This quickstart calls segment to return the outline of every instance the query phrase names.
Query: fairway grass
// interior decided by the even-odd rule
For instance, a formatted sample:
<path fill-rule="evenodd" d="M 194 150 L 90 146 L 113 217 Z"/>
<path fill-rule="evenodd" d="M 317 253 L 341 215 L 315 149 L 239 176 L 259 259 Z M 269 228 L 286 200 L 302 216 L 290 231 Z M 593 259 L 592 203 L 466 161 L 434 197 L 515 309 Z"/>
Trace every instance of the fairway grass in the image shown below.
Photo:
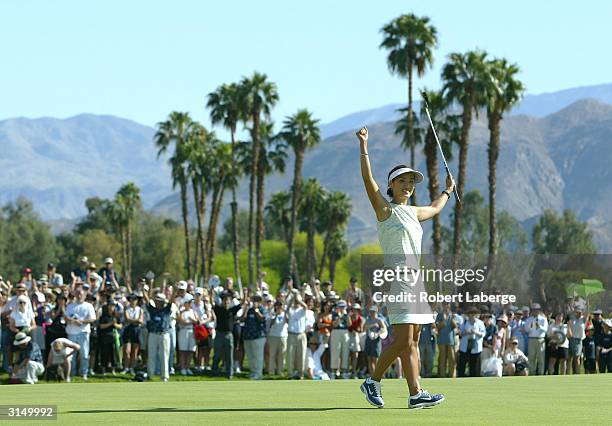
<path fill-rule="evenodd" d="M 415 424 L 526 425 L 612 424 L 612 375 L 595 375 L 446 379 L 425 379 L 422 384 L 428 391 L 445 394 L 447 400 L 433 409 L 407 410 L 406 385 L 402 380 L 383 380 L 384 409 L 377 409 L 368 405 L 359 389 L 360 380 L 312 381 L 210 381 L 127 383 L 86 383 L 0 386 L 0 404 L 54 404 L 58 406 L 58 424 L 152 424 L 156 425 L 179 424 L 307 424 L 311 425 L 332 424 L 366 424 L 370 425 L 411 423 Z M 26 421 L 13 422 L 18 425 L 35 424 Z M 57 424 L 39 421 L 38 424 Z"/>

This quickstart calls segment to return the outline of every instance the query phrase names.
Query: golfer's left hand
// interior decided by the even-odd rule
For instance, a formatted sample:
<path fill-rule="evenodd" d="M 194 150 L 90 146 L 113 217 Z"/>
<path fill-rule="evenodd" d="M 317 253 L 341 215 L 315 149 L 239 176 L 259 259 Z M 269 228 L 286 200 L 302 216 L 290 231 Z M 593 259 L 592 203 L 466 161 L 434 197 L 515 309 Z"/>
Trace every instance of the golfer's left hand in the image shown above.
<path fill-rule="evenodd" d="M 450 192 L 454 191 L 455 187 L 455 182 L 453 178 L 449 175 L 447 175 L 446 178 L 446 190 Z"/>

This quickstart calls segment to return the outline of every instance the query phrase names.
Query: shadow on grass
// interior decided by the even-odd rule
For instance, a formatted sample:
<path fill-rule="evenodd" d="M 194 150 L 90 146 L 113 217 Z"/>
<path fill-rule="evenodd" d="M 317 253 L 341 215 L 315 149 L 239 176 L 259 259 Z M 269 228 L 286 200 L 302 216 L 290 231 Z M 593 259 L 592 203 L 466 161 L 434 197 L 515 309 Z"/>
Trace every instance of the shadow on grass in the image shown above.
<path fill-rule="evenodd" d="M 133 409 L 117 410 L 77 410 L 64 412 L 67 414 L 97 414 L 120 413 L 221 413 L 226 412 L 230 413 L 247 412 L 320 412 L 342 410 L 372 410 L 372 407 L 323 407 L 317 408 L 305 407 L 297 408 L 293 407 L 289 408 L 285 407 L 271 408 L 210 408 L 192 409 L 170 408 Z"/>

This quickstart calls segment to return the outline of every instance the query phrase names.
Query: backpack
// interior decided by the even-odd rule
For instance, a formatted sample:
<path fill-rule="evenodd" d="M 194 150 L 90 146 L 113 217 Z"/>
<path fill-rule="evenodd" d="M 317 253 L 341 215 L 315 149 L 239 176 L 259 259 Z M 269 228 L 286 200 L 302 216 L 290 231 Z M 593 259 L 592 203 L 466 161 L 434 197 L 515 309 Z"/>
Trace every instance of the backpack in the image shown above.
<path fill-rule="evenodd" d="M 210 335 L 209 331 L 208 330 L 204 325 L 200 324 L 195 324 L 194 327 L 194 336 L 197 342 L 198 341 L 203 341 L 208 339 Z"/>

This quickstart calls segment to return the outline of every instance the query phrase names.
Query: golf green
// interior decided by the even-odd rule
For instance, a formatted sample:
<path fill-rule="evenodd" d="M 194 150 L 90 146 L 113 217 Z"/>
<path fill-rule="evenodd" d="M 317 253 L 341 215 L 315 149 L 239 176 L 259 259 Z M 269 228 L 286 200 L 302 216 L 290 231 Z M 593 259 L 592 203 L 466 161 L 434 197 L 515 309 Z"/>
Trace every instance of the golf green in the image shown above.
<path fill-rule="evenodd" d="M 433 379 L 423 380 L 424 387 L 433 392 L 445 393 L 446 401 L 434 408 L 415 410 L 406 409 L 406 384 L 401 380 L 385 380 L 382 385 L 385 409 L 376 409 L 368 405 L 359 389 L 360 380 L 312 381 L 289 381 L 277 380 L 249 381 L 245 380 L 215 381 L 82 383 L 0 386 L 0 404 L 55 404 L 58 408 L 58 420 L 60 424 L 183 424 L 191 423 L 226 424 L 366 424 L 373 425 L 412 422 L 416 424 L 468 424 L 475 425 L 504 424 L 609 424 L 612 420 L 612 375 L 596 375 L 447 379 Z M 24 425 L 30 422 L 20 421 L 16 424 Z"/>

